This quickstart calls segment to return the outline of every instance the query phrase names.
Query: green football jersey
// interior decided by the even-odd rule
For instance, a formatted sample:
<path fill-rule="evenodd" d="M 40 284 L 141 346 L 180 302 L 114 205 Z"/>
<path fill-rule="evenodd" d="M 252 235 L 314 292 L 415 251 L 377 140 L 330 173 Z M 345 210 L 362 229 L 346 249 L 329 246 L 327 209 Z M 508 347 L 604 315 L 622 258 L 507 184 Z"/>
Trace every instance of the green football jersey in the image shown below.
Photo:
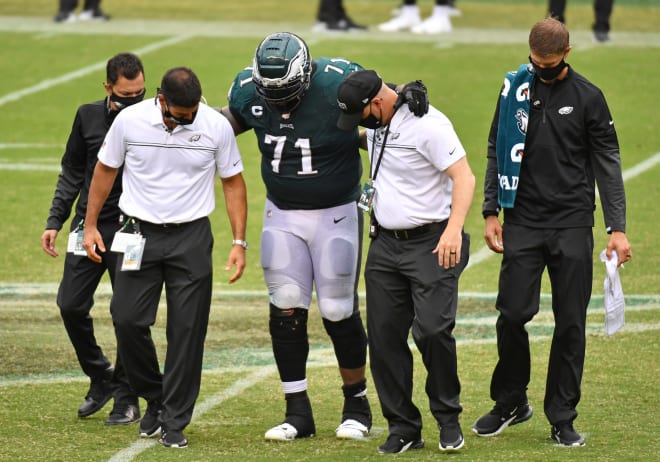
<path fill-rule="evenodd" d="M 310 86 L 306 91 L 299 106 L 286 118 L 271 109 L 257 93 L 252 78 L 251 68 L 247 68 L 237 75 L 229 92 L 229 108 L 242 128 L 254 130 L 262 157 L 261 172 L 268 198 L 282 209 L 318 209 L 331 207 L 358 200 L 362 167 L 359 151 L 358 131 L 348 132 L 339 129 L 336 125 L 340 112 L 337 102 L 338 86 L 349 73 L 362 69 L 360 65 L 341 58 L 318 58 L 313 61 Z"/>

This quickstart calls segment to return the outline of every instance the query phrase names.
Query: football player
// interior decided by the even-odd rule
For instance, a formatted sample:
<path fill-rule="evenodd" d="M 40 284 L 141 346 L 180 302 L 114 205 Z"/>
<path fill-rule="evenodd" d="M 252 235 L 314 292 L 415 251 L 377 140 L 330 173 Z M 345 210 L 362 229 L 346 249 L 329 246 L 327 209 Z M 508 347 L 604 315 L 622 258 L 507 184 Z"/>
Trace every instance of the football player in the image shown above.
<path fill-rule="evenodd" d="M 307 393 L 306 364 L 309 350 L 307 322 L 313 284 L 316 288 L 318 305 L 325 329 L 332 341 L 343 384 L 344 403 L 341 422 L 335 433 L 338 438 L 363 440 L 369 432 L 372 420 L 365 379 L 366 337 L 358 306 L 357 286 L 360 264 L 363 217 L 357 206 L 362 172 L 358 132 L 348 133 L 337 128 L 336 123 L 340 111 L 336 99 L 338 87 L 347 75 L 363 67 L 344 58 L 312 58 L 305 42 L 294 33 L 282 32 L 269 35 L 257 46 L 252 65 L 238 73 L 229 91 L 227 105 L 220 110 L 230 121 L 237 135 L 251 129 L 256 135 L 261 155 L 261 175 L 266 187 L 266 193 L 261 240 L 261 261 L 270 301 L 270 318 L 269 325 L 273 351 L 286 401 L 285 421 L 264 433 L 267 440 L 290 440 L 314 435 L 316 430 L 310 401 Z M 411 91 L 402 92 L 417 109 L 427 104 L 426 94 L 413 86 Z"/>

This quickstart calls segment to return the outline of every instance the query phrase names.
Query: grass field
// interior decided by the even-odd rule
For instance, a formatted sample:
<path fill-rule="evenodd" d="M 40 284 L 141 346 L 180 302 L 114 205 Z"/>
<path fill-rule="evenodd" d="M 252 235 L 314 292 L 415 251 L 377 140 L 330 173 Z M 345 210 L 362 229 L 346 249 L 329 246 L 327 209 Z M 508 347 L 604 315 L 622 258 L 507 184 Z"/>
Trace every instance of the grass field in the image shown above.
<path fill-rule="evenodd" d="M 537 416 L 493 439 L 480 439 L 468 432 L 473 421 L 490 407 L 489 380 L 496 358 L 493 303 L 500 259 L 484 250 L 480 214 L 487 133 L 503 74 L 527 59 L 527 29 L 545 14 L 545 0 L 459 0 L 462 17 L 453 20 L 455 31 L 444 38 L 381 33 L 321 34 L 311 32 L 317 1 L 284 2 L 274 0 L 186 1 L 107 0 L 103 6 L 114 18 L 106 24 L 53 24 L 56 3 L 51 0 L 4 0 L 0 5 L 0 122 L 0 213 L 4 220 L 0 232 L 0 398 L 0 460 L 145 460 L 372 460 L 387 433 L 372 386 L 368 392 L 376 416 L 371 440 L 360 443 L 333 440 L 341 409 L 339 379 L 328 339 L 314 310 L 311 319 L 313 349 L 309 379 L 318 433 L 313 439 L 280 445 L 263 442 L 263 431 L 282 419 L 283 404 L 267 331 L 266 298 L 259 262 L 259 239 L 264 192 L 259 173 L 259 155 L 252 133 L 239 136 L 249 194 L 248 265 L 244 278 L 229 287 L 223 268 L 230 241 L 221 195 L 212 218 L 215 234 L 215 297 L 206 348 L 205 371 L 195 417 L 186 433 L 192 444 L 184 451 L 166 451 L 151 441 L 138 441 L 136 427 L 107 428 L 102 425 L 110 406 L 89 419 L 77 419 L 75 411 L 87 387 L 65 333 L 54 300 L 63 258 L 53 259 L 42 253 L 39 242 L 57 178 L 60 160 L 77 105 L 103 97 L 104 65 L 108 57 L 120 51 L 137 51 L 146 66 L 148 96 L 153 96 L 164 71 L 176 65 L 188 65 L 199 74 L 209 105 L 223 105 L 233 76 L 250 62 L 255 46 L 266 33 L 291 29 L 306 38 L 313 56 L 344 56 L 379 71 L 387 81 L 400 82 L 421 78 L 428 86 L 432 103 L 450 117 L 466 149 L 477 180 L 476 198 L 465 229 L 472 235 L 471 264 L 462 277 L 457 333 L 466 449 L 451 459 L 482 461 L 539 460 L 622 461 L 656 460 L 660 447 L 657 436 L 660 408 L 656 401 L 660 374 L 660 279 L 657 268 L 660 251 L 655 241 L 658 221 L 660 138 L 657 101 L 660 96 L 660 6 L 655 0 L 633 0 L 615 3 L 611 46 L 594 46 L 589 29 L 592 18 L 591 1 L 570 1 L 567 12 L 573 47 L 568 63 L 603 89 L 613 114 L 620 140 L 628 203 L 628 235 L 635 257 L 621 272 L 628 309 L 625 329 L 611 338 L 603 335 L 602 281 L 605 269 L 596 256 L 608 241 L 599 209 L 595 230 L 594 300 L 590 308 L 585 379 L 576 428 L 586 435 L 587 447 L 567 452 L 548 441 L 549 427 L 541 410 L 552 318 L 547 295 L 540 314 L 529 327 L 533 342 L 533 375 L 528 394 Z M 426 448 L 399 457 L 421 460 L 438 459 L 437 434 L 423 390 L 424 369 L 420 361 L 416 363 L 417 378 L 416 401 L 424 413 Z M 399 0 L 346 0 L 345 7 L 357 22 L 374 25 L 387 19 Z M 105 282 L 93 312 L 101 345 L 112 356 L 114 341 L 108 309 L 109 291 Z M 163 316 L 153 329 L 159 348 L 164 351 Z M 430 12 L 432 1 L 419 1 L 424 13 Z M 543 293 L 549 294 L 549 283 L 544 280 Z M 57 242 L 63 253 L 65 238 Z"/>

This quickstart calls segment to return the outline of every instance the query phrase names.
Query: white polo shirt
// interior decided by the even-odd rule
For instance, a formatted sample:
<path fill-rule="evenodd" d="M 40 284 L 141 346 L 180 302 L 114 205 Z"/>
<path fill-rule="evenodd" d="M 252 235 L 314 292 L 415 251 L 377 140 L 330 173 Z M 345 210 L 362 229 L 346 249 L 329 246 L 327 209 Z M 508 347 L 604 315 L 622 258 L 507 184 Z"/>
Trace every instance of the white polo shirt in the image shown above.
<path fill-rule="evenodd" d="M 119 202 L 120 209 L 130 216 L 154 223 L 183 223 L 207 216 L 215 209 L 214 181 L 216 172 L 222 178 L 228 178 L 242 172 L 243 168 L 241 157 L 232 128 L 226 118 L 218 112 L 204 104 L 200 104 L 195 120 L 191 125 L 178 126 L 170 133 L 163 122 L 160 106 L 153 98 L 123 109 L 113 123 L 98 154 L 98 159 L 105 165 L 115 168 L 123 167 L 123 189 Z"/>
<path fill-rule="evenodd" d="M 404 105 L 395 114 L 390 123 L 390 129 L 374 184 L 376 191 L 373 204 L 375 216 L 382 227 L 389 229 L 410 229 L 433 222 L 443 221 L 449 217 L 453 184 L 451 179 L 444 172 L 447 168 L 466 155 L 465 151 L 448 118 L 435 108 L 431 106 L 428 113 L 421 118 L 417 117 Z M 367 138 L 372 176 L 380 154 L 385 128 L 374 130 L 367 130 Z M 375 133 L 377 142 L 372 142 Z"/>

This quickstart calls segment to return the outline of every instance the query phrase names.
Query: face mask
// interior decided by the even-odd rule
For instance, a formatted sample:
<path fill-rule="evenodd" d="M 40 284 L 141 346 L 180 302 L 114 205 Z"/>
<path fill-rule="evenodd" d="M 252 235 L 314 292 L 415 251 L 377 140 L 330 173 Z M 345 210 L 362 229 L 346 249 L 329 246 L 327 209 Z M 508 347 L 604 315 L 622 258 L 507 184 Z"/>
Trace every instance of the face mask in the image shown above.
<path fill-rule="evenodd" d="M 369 115 L 365 118 L 361 120 L 360 119 L 359 125 L 369 129 L 376 129 L 382 126 L 382 122 L 372 114 L 374 113 L 370 111 Z"/>
<path fill-rule="evenodd" d="M 531 57 L 528 58 L 533 67 L 537 76 L 545 81 L 551 81 L 557 78 L 567 65 L 563 58 L 559 64 L 553 67 L 549 68 L 542 68 L 540 67 L 532 61 Z"/>
<path fill-rule="evenodd" d="M 360 121 L 359 124 L 360 125 L 366 128 L 371 129 L 376 129 L 380 127 L 382 125 L 380 120 L 376 118 L 373 114 L 370 114 L 370 115 Z"/>
<path fill-rule="evenodd" d="M 121 110 L 128 106 L 135 104 L 142 101 L 144 97 L 145 91 L 144 89 L 141 94 L 131 97 L 122 97 L 117 95 L 113 92 L 110 96 L 110 100 L 115 103 L 119 110 Z"/>
<path fill-rule="evenodd" d="M 164 117 L 168 119 L 170 121 L 178 125 L 189 125 L 193 123 L 195 119 L 197 112 L 198 111 L 193 111 L 193 117 L 190 119 L 182 118 L 173 116 L 170 112 L 166 104 L 165 108 Z"/>

